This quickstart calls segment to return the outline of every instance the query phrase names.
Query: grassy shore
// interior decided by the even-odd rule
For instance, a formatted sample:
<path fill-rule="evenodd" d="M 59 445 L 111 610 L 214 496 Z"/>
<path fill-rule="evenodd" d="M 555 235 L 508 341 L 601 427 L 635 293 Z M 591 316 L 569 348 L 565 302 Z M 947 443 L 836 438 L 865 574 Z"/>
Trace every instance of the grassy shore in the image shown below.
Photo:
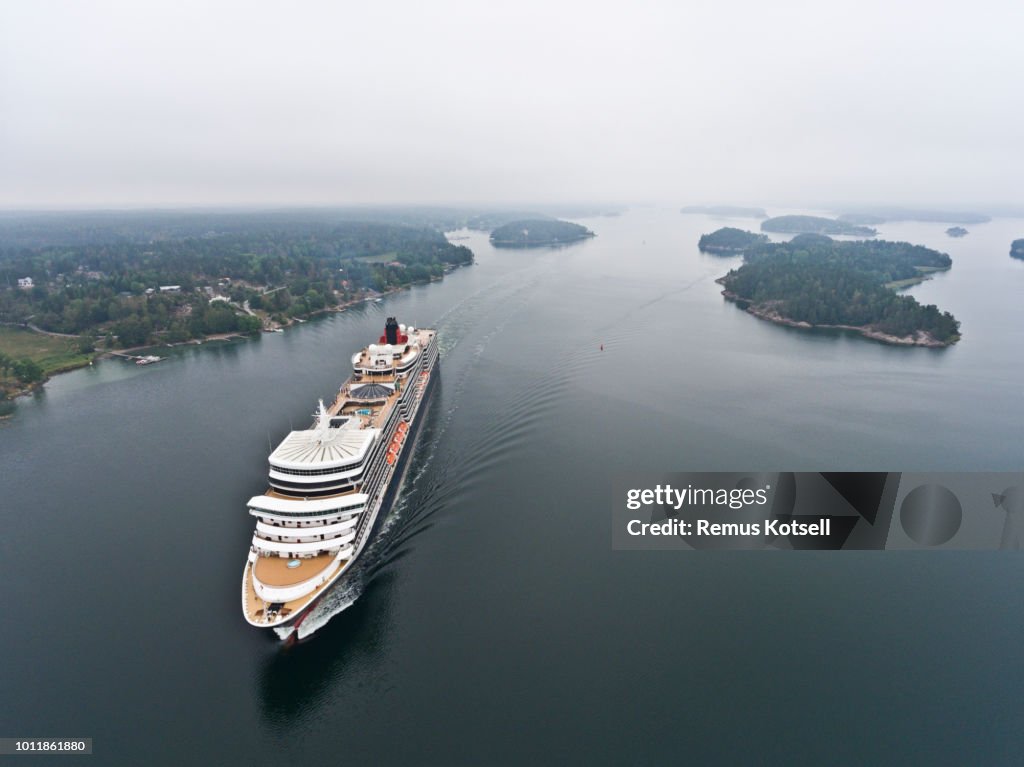
<path fill-rule="evenodd" d="M 0 418 L 10 414 L 13 403 L 3 401 L 4 397 L 11 398 L 30 392 L 41 385 L 53 375 L 85 366 L 98 357 L 106 358 L 122 354 L 156 353 L 167 347 L 247 338 L 249 334 L 238 332 L 208 335 L 202 338 L 170 344 L 157 341 L 136 347 L 84 353 L 79 351 L 79 341 L 74 337 L 42 334 L 20 327 L 0 325 L 0 351 L 15 359 L 32 359 L 43 368 L 44 380 L 35 384 L 25 384 L 0 372 Z M 317 316 L 340 311 L 422 284 L 439 281 L 439 276 L 424 283 L 414 283 L 359 297 L 334 306 L 315 311 L 302 318 L 286 318 L 283 324 L 271 320 L 266 312 L 256 312 L 264 324 L 264 330 L 282 328 Z M 393 258 L 395 254 L 383 254 L 372 258 Z"/>
<path fill-rule="evenodd" d="M 21 328 L 0 325 L 0 351 L 15 359 L 31 359 L 42 367 L 45 379 L 54 374 L 87 365 L 93 359 L 94 354 L 80 352 L 77 339 L 45 335 Z M 27 385 L 0 373 L 0 390 L 12 397 L 32 389 L 34 385 Z"/>

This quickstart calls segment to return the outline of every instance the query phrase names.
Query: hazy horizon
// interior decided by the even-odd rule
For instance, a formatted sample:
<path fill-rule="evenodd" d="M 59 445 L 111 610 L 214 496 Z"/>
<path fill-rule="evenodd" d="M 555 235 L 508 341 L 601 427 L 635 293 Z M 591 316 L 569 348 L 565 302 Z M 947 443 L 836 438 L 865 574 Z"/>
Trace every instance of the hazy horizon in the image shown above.
<path fill-rule="evenodd" d="M 715 204 L 827 208 L 879 204 L 980 210 L 1020 206 L 1024 156 L 1017 145 L 1024 130 L 1024 107 L 1014 95 L 1024 53 L 1017 40 L 1024 7 L 1010 2 L 826 5 L 808 2 L 761 3 L 524 3 L 498 8 L 466 2 L 359 7 L 320 2 L 292 7 L 247 3 L 79 4 L 59 1 L 0 8 L 0 209 L 12 211 L 201 208 L 245 209 L 372 206 L 513 207 Z"/>

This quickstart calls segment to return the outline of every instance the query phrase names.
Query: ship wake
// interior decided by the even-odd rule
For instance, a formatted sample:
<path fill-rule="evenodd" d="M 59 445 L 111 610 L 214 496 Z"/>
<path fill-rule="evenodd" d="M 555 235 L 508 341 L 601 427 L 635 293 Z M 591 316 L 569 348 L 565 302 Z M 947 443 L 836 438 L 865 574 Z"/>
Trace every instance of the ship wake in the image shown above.
<path fill-rule="evenodd" d="M 437 399 L 432 397 L 426 404 L 428 410 L 420 415 L 426 419 L 414 449 L 407 472 L 403 478 L 398 498 L 381 523 L 380 530 L 348 572 L 318 602 L 297 628 L 279 628 L 273 630 L 282 641 L 293 637 L 301 641 L 320 630 L 334 618 L 355 604 L 378 573 L 401 556 L 403 545 L 416 534 L 430 525 L 424 521 L 441 506 L 437 499 L 437 490 L 446 483 L 438 480 L 448 475 L 447 468 L 434 466 L 436 455 L 436 441 L 445 430 L 449 419 L 435 419 Z"/>

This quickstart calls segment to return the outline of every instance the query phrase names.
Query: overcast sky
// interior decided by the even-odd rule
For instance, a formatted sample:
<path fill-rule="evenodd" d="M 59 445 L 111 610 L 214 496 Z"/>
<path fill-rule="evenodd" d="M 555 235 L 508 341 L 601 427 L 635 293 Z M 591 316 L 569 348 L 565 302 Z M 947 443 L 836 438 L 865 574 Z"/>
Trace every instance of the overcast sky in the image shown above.
<path fill-rule="evenodd" d="M 0 0 L 0 208 L 247 204 L 578 202 L 883 202 L 969 204 L 1024 202 L 1024 1 L 782 2 L 557 2 L 385 2 L 67 2 Z"/>

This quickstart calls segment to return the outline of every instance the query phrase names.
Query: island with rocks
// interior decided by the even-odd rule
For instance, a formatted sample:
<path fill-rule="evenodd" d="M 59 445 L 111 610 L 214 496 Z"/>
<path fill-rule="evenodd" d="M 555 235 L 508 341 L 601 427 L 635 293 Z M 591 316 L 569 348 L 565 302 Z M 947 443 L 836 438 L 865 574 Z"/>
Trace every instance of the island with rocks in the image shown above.
<path fill-rule="evenodd" d="M 752 246 L 744 254 L 744 264 L 719 279 L 725 297 L 758 318 L 797 328 L 828 328 L 855 331 L 868 338 L 900 346 L 946 347 L 959 340 L 959 322 L 948 312 L 940 311 L 935 305 L 922 305 L 913 297 L 897 293 L 896 289 L 926 278 L 927 273 L 951 268 L 952 261 L 948 255 L 925 247 L 903 242 L 874 241 L 838 242 L 819 235 L 803 235 L 785 243 L 764 243 Z"/>
<path fill-rule="evenodd" d="M 515 248 L 549 246 L 569 244 L 593 237 L 595 233 L 579 224 L 553 219 L 532 219 L 511 222 L 493 230 L 490 236 L 491 243 L 497 247 Z"/>
<path fill-rule="evenodd" d="M 1010 256 L 1013 258 L 1024 260 L 1024 239 L 1018 239 L 1013 241 L 1011 245 Z"/>
<path fill-rule="evenodd" d="M 871 227 L 846 221 L 817 216 L 803 215 L 785 215 L 770 218 L 762 222 L 760 227 L 762 231 L 776 233 L 838 235 L 872 237 L 876 235 L 878 231 Z"/>
<path fill-rule="evenodd" d="M 955 238 L 960 238 L 965 236 L 970 233 L 968 230 L 960 226 L 954 226 L 946 229 L 945 233 L 949 236 Z"/>

